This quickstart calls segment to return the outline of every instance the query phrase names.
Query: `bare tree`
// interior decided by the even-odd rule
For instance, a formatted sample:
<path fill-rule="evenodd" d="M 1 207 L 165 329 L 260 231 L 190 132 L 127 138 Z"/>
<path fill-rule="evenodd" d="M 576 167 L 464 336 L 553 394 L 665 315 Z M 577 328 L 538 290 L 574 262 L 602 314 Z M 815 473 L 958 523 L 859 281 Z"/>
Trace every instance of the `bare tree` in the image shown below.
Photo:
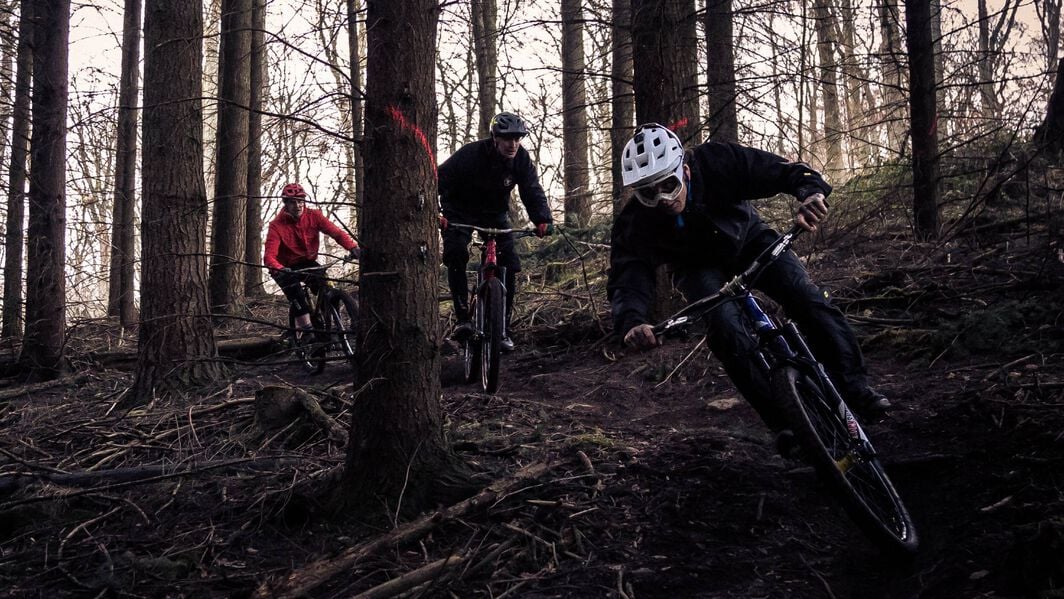
<path fill-rule="evenodd" d="M 641 123 L 655 121 L 670 127 L 688 144 L 696 142 L 699 122 L 695 20 L 694 0 L 632 0 L 632 32 L 634 63 L 634 87 L 637 121 Z"/>
<path fill-rule="evenodd" d="M 351 94 L 351 118 L 352 136 L 355 141 L 352 145 L 354 154 L 354 172 L 355 204 L 356 213 L 362 209 L 364 195 L 364 167 L 362 153 L 363 120 L 363 112 L 364 96 L 362 88 L 362 69 L 361 38 L 358 27 L 358 15 L 361 9 L 359 0 L 347 0 L 350 68 Z"/>
<path fill-rule="evenodd" d="M 591 209 L 588 163 L 587 100 L 586 94 L 582 7 L 580 0 L 561 0 L 562 29 L 562 57 L 563 67 L 562 76 L 564 199 L 564 221 L 567 226 L 585 227 L 590 223 Z"/>
<path fill-rule="evenodd" d="M 481 139 L 488 138 L 490 121 L 496 112 L 497 100 L 497 44 L 498 40 L 497 23 L 497 0 L 471 0 L 470 5 L 474 52 L 476 60 L 476 71 L 478 82 L 478 102 L 479 110 L 478 135 Z"/>
<path fill-rule="evenodd" d="M 359 371 L 364 385 L 352 406 L 349 450 L 341 493 L 347 502 L 378 512 L 383 505 L 392 514 L 413 514 L 440 497 L 441 485 L 455 470 L 456 459 L 443 436 L 439 373 L 440 366 L 437 288 L 439 237 L 436 229 L 438 209 L 433 150 L 436 120 L 434 61 L 439 7 L 437 0 L 369 0 L 367 18 L 367 61 L 366 149 L 375 159 L 366 165 L 366 197 L 389 199 L 365 203 L 359 225 L 364 249 L 362 259 Z"/>
<path fill-rule="evenodd" d="M 1051 152 L 1058 153 L 1064 150 L 1064 58 L 1058 62 L 1054 87 L 1047 106 L 1046 115 L 1042 123 L 1037 129 L 1034 136 L 1035 142 L 1042 144 Z"/>
<path fill-rule="evenodd" d="M 247 199 L 245 215 L 245 227 L 246 233 L 244 259 L 245 265 L 244 292 L 246 296 L 251 297 L 263 294 L 262 258 L 263 254 L 262 235 L 262 119 L 266 47 L 264 41 L 264 33 L 267 7 L 266 0 L 252 0 L 249 78 L 249 102 L 247 148 L 247 173 L 246 177 Z"/>
<path fill-rule="evenodd" d="M 203 170 L 202 50 L 203 38 L 203 15 L 199 4 L 164 0 L 146 0 L 144 30 L 145 48 L 142 132 L 142 174 L 143 182 L 141 319 L 135 380 L 129 398 L 132 404 L 148 401 L 153 395 L 212 381 L 221 374 L 217 363 L 208 361 L 216 354 L 208 303 L 206 246 L 207 204 Z"/>
<path fill-rule="evenodd" d="M 880 121 L 885 123 L 888 149 L 897 154 L 903 154 L 907 139 L 905 135 L 906 121 L 905 109 L 907 104 L 904 92 L 907 87 L 903 66 L 904 50 L 901 35 L 901 23 L 897 0 L 881 0 L 877 5 L 880 34 L 879 61 L 882 78 L 882 96 L 880 103 L 882 110 Z"/>
<path fill-rule="evenodd" d="M 32 122 L 28 221 L 26 323 L 20 362 L 31 380 L 51 379 L 62 371 L 66 321 L 65 248 L 65 191 L 66 131 L 70 0 L 34 0 Z"/>
<path fill-rule="evenodd" d="M 632 87 L 633 69 L 631 29 L 631 8 L 632 0 L 612 0 L 613 15 L 612 26 L 611 102 L 612 110 L 610 136 L 613 215 L 619 214 L 625 201 L 620 162 L 621 153 L 634 128 L 635 100 Z"/>
<path fill-rule="evenodd" d="M 109 277 L 108 312 L 109 316 L 118 316 L 121 327 L 128 327 L 134 323 L 134 275 L 135 241 L 134 219 L 136 200 L 136 186 L 137 103 L 139 72 L 141 15 L 142 11 L 141 0 L 125 0 L 115 166 L 115 188 L 112 218 L 112 230 Z"/>
<path fill-rule="evenodd" d="M 817 46 L 820 64 L 820 86 L 824 109 L 824 136 L 826 155 L 822 157 L 826 170 L 835 175 L 840 174 L 844 160 L 842 138 L 842 128 L 838 97 L 837 72 L 837 64 L 834 49 L 839 45 L 835 35 L 837 28 L 836 19 L 829 0 L 813 0 L 813 13 L 817 36 Z"/>
<path fill-rule="evenodd" d="M 248 136 L 249 132 L 248 109 L 250 94 L 251 0 L 222 0 L 219 99 L 211 254 L 209 286 L 212 311 L 221 314 L 234 314 L 240 309 L 243 298 L 245 269 L 239 262 L 245 255 L 247 195 Z"/>
<path fill-rule="evenodd" d="M 913 200 L 914 233 L 919 240 L 938 236 L 939 222 L 939 187 L 938 174 L 939 168 L 934 61 L 931 27 L 930 3 L 926 0 L 905 0 L 906 42 L 909 58 L 911 131 L 913 151 L 912 161 L 914 193 Z"/>
<path fill-rule="evenodd" d="M 1060 48 L 1061 24 L 1061 0 L 1035 0 L 1034 4 L 1037 13 L 1045 47 L 1045 71 L 1051 75 L 1050 88 L 1056 84 L 1053 75 L 1057 70 Z"/>
<path fill-rule="evenodd" d="M 717 141 L 738 142 L 738 124 L 736 108 L 736 92 L 732 0 L 707 0 L 707 4 L 704 23 L 707 51 L 707 71 L 708 127 L 709 137 Z"/>
<path fill-rule="evenodd" d="M 33 0 L 21 0 L 20 10 L 18 44 L 16 55 L 16 76 L 14 90 L 15 94 L 12 112 L 11 144 L 7 193 L 7 215 L 5 245 L 4 288 L 2 324 L 2 337 L 7 338 L 20 336 L 22 328 L 23 289 L 22 282 L 22 268 L 24 243 L 23 222 L 25 215 L 27 173 L 26 169 L 29 146 L 32 66 Z"/>

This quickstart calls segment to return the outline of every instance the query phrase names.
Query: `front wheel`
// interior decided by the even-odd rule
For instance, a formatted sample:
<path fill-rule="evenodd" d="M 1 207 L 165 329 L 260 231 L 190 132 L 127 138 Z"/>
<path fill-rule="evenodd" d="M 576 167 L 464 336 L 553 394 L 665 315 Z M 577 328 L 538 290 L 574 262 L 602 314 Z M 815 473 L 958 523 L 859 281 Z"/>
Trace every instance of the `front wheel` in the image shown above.
<path fill-rule="evenodd" d="M 344 291 L 337 289 L 330 291 L 327 311 L 329 320 L 328 327 L 330 345 L 341 352 L 349 361 L 353 360 L 357 346 L 356 342 L 358 311 L 357 303 L 351 295 Z"/>
<path fill-rule="evenodd" d="M 505 307 L 506 293 L 502 282 L 497 278 L 493 278 L 486 281 L 483 291 L 482 303 L 483 307 L 483 324 L 481 340 L 481 386 L 484 392 L 493 394 L 497 391 L 499 382 L 500 362 L 502 339 L 505 333 Z"/>
<path fill-rule="evenodd" d="M 324 347 L 316 341 L 316 334 L 309 331 L 298 331 L 295 320 L 295 316 L 291 307 L 289 313 L 289 345 L 293 355 L 303 369 L 312 374 L 319 374 L 325 369 Z M 319 323 L 315 323 L 314 327 L 318 329 Z"/>
<path fill-rule="evenodd" d="M 476 293 L 471 296 L 470 311 L 474 328 L 474 333 L 468 336 L 462 344 L 462 349 L 464 365 L 464 382 L 468 384 L 479 379 L 481 360 L 481 350 L 480 335 L 483 330 L 483 314 L 481 298 Z"/>
<path fill-rule="evenodd" d="M 870 442 L 848 409 L 842 410 L 822 389 L 818 381 L 790 366 L 785 366 L 775 370 L 772 381 L 776 396 L 782 403 L 785 415 L 809 460 L 858 527 L 881 549 L 895 557 L 907 557 L 915 553 L 918 546 L 917 532 L 909 513 L 883 468 Z"/>

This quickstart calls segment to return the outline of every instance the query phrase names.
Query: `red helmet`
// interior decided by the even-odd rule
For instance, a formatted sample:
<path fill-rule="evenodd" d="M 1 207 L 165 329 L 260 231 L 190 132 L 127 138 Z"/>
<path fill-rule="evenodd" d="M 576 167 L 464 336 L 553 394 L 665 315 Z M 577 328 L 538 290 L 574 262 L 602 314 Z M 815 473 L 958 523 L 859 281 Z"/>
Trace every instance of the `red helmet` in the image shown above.
<path fill-rule="evenodd" d="M 282 199 L 305 199 L 307 195 L 303 187 L 297 183 L 292 183 L 284 186 L 281 193 Z"/>

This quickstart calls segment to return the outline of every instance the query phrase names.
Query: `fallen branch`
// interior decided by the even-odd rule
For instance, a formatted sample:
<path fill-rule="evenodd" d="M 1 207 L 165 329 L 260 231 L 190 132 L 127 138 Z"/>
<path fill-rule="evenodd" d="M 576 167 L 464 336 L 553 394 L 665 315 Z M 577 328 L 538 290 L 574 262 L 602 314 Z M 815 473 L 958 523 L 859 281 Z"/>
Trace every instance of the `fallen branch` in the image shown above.
<path fill-rule="evenodd" d="M 7 400 L 21 396 L 34 393 L 57 386 L 72 385 L 79 383 L 89 377 L 86 373 L 77 373 L 77 374 L 48 381 L 24 385 L 18 387 L 0 390 L 0 401 Z"/>
<path fill-rule="evenodd" d="M 276 585 L 262 584 L 252 596 L 260 599 L 277 598 L 293 598 L 305 596 L 338 575 L 350 570 L 360 561 L 390 547 L 422 537 L 438 524 L 464 515 L 476 509 L 489 505 L 518 485 L 541 476 L 548 471 L 548 465 L 537 463 L 522 469 L 511 478 L 494 483 L 477 495 L 444 509 L 405 524 L 387 534 L 379 536 L 365 543 L 349 548 L 336 557 L 315 562 L 291 573 Z"/>
<path fill-rule="evenodd" d="M 444 558 L 428 564 L 398 577 L 381 584 L 355 596 L 353 599 L 383 599 L 394 596 L 437 578 L 442 574 L 464 564 L 466 560 L 465 556 L 457 555 Z"/>

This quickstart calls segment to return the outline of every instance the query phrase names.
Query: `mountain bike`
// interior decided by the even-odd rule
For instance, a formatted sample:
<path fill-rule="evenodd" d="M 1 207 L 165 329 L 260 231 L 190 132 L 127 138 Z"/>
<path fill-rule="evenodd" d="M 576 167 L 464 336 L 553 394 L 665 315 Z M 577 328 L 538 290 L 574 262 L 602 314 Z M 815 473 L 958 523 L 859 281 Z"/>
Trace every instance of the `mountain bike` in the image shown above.
<path fill-rule="evenodd" d="M 464 362 L 464 381 L 471 384 L 479 377 L 481 389 L 486 393 L 495 393 L 498 388 L 502 339 L 506 332 L 506 308 L 505 267 L 499 266 L 497 260 L 497 236 L 511 233 L 517 238 L 537 235 L 534 229 L 508 229 L 489 228 L 457 223 L 448 223 L 449 227 L 462 228 L 477 232 L 481 238 L 480 247 L 481 258 L 476 280 L 469 297 L 469 311 L 474 331 L 468 338 L 462 341 L 462 351 Z"/>
<path fill-rule="evenodd" d="M 313 328 L 309 330 L 297 330 L 294 305 L 289 307 L 289 320 L 286 335 L 289 346 L 299 364 L 309 373 L 318 374 L 323 371 L 331 353 L 339 353 L 353 367 L 356 349 L 358 309 L 357 302 L 351 294 L 333 285 L 336 280 L 326 277 L 327 266 L 295 269 L 291 272 L 306 274 L 301 283 L 301 290 L 310 309 L 311 320 Z"/>
<path fill-rule="evenodd" d="M 911 556 L 918 549 L 918 537 L 912 518 L 882 465 L 873 444 L 822 365 L 814 356 L 795 323 L 787 319 L 776 319 L 765 313 L 751 292 L 753 284 L 761 273 L 791 246 L 802 230 L 796 225 L 770 246 L 743 272 L 724 284 L 719 291 L 692 303 L 653 327 L 656 336 L 680 335 L 691 325 L 725 302 L 737 302 L 757 345 L 753 358 L 771 386 L 774 405 L 793 432 L 801 456 L 810 463 L 859 528 L 881 549 L 894 556 Z"/>

